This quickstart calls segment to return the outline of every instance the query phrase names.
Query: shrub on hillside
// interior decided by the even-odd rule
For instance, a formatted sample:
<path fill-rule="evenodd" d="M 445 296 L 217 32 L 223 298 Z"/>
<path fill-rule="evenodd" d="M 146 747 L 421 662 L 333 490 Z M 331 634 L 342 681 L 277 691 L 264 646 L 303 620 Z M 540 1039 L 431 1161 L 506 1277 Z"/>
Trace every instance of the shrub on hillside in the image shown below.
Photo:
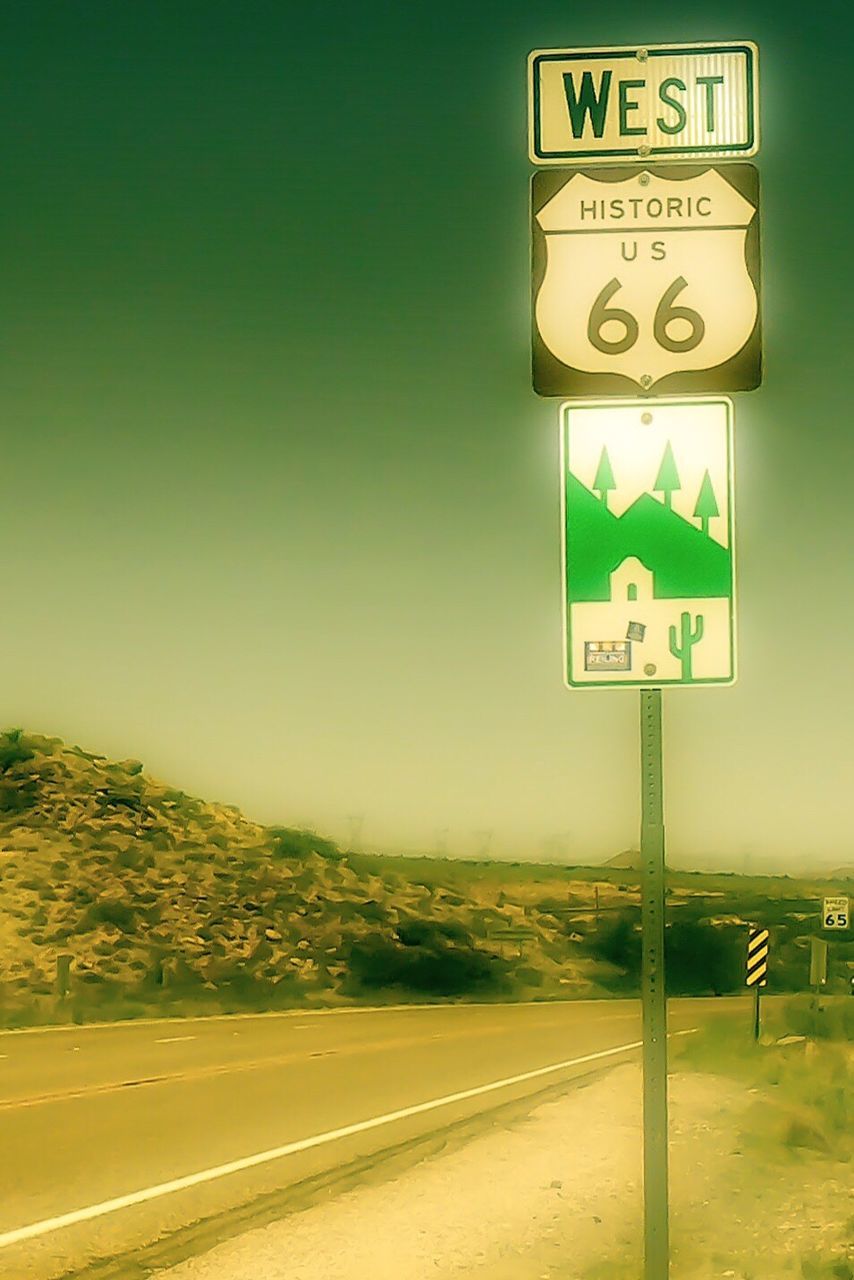
<path fill-rule="evenodd" d="M 417 940 L 411 925 L 408 944 L 392 940 L 385 935 L 373 934 L 352 944 L 349 959 L 349 970 L 355 989 L 372 990 L 395 988 L 429 996 L 455 996 L 473 993 L 496 994 L 507 987 L 507 967 L 505 963 L 467 944 L 453 943 L 437 930 L 425 930 Z"/>
<path fill-rule="evenodd" d="M 270 851 L 273 858 L 290 859 L 304 858 L 313 853 L 334 860 L 340 860 L 343 855 L 334 843 L 308 830 L 279 827 L 272 827 L 268 830 L 272 841 Z"/>
<path fill-rule="evenodd" d="M 375 899 L 367 899 L 362 902 L 354 902 L 349 905 L 351 918 L 357 917 L 369 923 L 380 923 L 386 921 L 389 913 L 387 907 Z"/>
<path fill-rule="evenodd" d="M 744 983 L 744 930 L 734 927 L 716 927 L 710 924 L 687 919 L 676 921 L 667 928 L 665 936 L 665 959 L 667 988 L 670 995 L 697 995 L 710 993 L 718 995 L 739 990 Z"/>
<path fill-rule="evenodd" d="M 851 1042 L 854 1038 L 854 999 L 821 1000 L 808 993 L 788 999 L 784 1004 L 782 1015 L 787 1031 L 813 1038 L 838 1040 Z"/>
<path fill-rule="evenodd" d="M 636 926 L 639 914 L 633 910 L 619 913 L 616 919 L 585 938 L 586 949 L 595 957 L 603 960 L 623 971 L 623 981 L 625 985 L 633 985 L 639 980 L 641 963 L 641 935 Z"/>
<path fill-rule="evenodd" d="M 94 928 L 101 924 L 112 925 L 126 933 L 134 932 L 136 922 L 136 914 L 135 909 L 120 900 L 107 900 L 91 904 L 81 924 L 81 930 Z"/>
<path fill-rule="evenodd" d="M 398 937 L 405 946 L 425 946 L 434 948 L 441 947 L 449 941 L 471 947 L 471 935 L 461 923 L 454 921 L 440 921 L 416 918 L 411 918 L 400 923 L 397 928 Z"/>
<path fill-rule="evenodd" d="M 35 779 L 31 776 L 22 777 L 12 769 L 12 765 L 32 756 L 15 756 L 16 747 L 12 748 L 0 754 L 0 813 L 22 814 L 36 806 L 38 798 L 38 787 Z"/>
<path fill-rule="evenodd" d="M 517 981 L 525 985 L 536 987 L 542 986 L 544 979 L 542 972 L 530 966 L 516 967 L 514 975 Z"/>
<path fill-rule="evenodd" d="M 689 917 L 675 920 L 665 930 L 665 967 L 668 994 L 676 995 L 722 994 L 741 990 L 744 979 L 744 930 L 733 926 L 716 926 Z M 587 935 L 583 945 L 590 954 L 622 970 L 620 989 L 636 987 L 640 982 L 642 942 L 639 911 L 627 911 L 595 932 Z"/>
<path fill-rule="evenodd" d="M 156 864 L 152 852 L 143 845 L 131 845 L 124 849 L 120 849 L 115 853 L 114 864 L 125 869 L 140 870 L 151 868 Z"/>
<path fill-rule="evenodd" d="M 35 753 L 28 741 L 23 735 L 21 729 L 12 729 L 0 734 L 0 771 L 5 772 L 14 764 L 25 762 L 34 758 Z"/>

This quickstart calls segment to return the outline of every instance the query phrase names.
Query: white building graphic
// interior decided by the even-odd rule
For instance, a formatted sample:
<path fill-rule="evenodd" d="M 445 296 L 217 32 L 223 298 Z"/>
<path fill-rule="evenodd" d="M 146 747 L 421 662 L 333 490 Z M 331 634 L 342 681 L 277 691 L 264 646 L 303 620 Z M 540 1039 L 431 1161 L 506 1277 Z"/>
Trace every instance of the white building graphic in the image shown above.
<path fill-rule="evenodd" d="M 654 574 L 636 557 L 626 557 L 610 575 L 611 600 L 570 604 L 573 684 L 596 683 L 606 667 L 615 683 L 622 677 L 628 684 L 643 676 L 662 681 L 680 681 L 684 678 L 683 651 L 689 645 L 691 681 L 707 678 L 732 679 L 729 598 L 654 598 Z M 603 656 L 615 652 L 625 655 L 622 661 Z M 643 640 L 630 639 L 630 623 L 635 634 L 643 634 Z"/>

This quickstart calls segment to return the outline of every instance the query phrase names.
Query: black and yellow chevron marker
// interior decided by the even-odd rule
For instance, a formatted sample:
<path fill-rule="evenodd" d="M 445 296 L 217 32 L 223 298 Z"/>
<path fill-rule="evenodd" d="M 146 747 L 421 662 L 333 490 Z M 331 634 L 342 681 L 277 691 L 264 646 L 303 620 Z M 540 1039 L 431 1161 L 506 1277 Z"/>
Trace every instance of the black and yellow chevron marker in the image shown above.
<path fill-rule="evenodd" d="M 769 950 L 769 930 L 760 928 L 751 927 L 749 932 L 747 953 L 746 982 L 747 986 L 765 986 L 767 978 L 767 961 Z"/>

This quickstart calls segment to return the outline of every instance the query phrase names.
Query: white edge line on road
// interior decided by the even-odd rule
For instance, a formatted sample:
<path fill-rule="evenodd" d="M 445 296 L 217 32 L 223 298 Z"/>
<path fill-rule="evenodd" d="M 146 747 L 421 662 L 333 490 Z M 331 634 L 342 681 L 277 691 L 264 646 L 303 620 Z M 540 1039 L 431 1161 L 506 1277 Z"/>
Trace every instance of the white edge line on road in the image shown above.
<path fill-rule="evenodd" d="M 166 1044 L 189 1041 L 193 1041 L 198 1038 L 194 1035 L 185 1035 L 181 1036 L 176 1036 L 160 1038 L 153 1042 L 157 1044 Z"/>
<path fill-rule="evenodd" d="M 567 1068 L 607 1058 L 641 1048 L 643 1041 L 637 1041 L 557 1063 L 447 1095 L 274 1148 L 169 1181 L 0 1234 L 0 1249 L 71 1226 L 187 1189 L 351 1136 L 372 1130 L 388 1124 L 558 1072 Z"/>

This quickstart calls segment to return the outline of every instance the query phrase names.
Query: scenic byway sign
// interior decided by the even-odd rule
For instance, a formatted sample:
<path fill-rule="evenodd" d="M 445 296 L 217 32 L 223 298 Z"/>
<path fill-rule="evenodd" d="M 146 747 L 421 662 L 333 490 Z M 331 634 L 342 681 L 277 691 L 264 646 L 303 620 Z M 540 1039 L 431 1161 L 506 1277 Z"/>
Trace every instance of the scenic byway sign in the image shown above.
<path fill-rule="evenodd" d="M 754 155 L 758 148 L 758 49 L 752 42 L 534 51 L 528 62 L 529 156 L 534 165 L 642 159 L 648 156 L 693 159 L 711 156 L 742 158 Z"/>
<path fill-rule="evenodd" d="M 754 389 L 761 381 L 758 176 L 752 164 L 710 166 L 653 166 L 646 169 L 554 170 L 537 172 L 532 179 L 532 370 L 534 390 L 544 396 L 698 393 Z"/>
<path fill-rule="evenodd" d="M 731 401 L 721 397 L 708 399 L 573 403 L 562 406 L 562 449 L 565 680 L 570 687 L 649 687 L 730 684 L 735 680 L 735 595 Z"/>

